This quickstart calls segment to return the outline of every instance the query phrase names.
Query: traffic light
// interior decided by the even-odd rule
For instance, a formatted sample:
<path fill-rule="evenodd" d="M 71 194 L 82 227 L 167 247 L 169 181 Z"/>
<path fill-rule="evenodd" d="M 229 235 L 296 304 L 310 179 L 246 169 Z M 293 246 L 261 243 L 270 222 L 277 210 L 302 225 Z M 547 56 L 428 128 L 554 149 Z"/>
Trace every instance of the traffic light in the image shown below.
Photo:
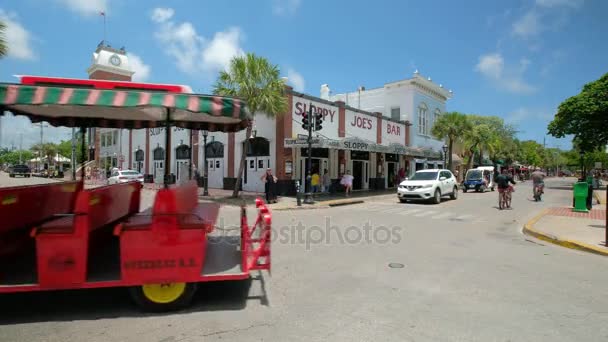
<path fill-rule="evenodd" d="M 322 129 L 323 115 L 322 113 L 315 113 L 314 130 L 317 131 L 321 130 Z"/>
<path fill-rule="evenodd" d="M 302 123 L 301 127 L 305 130 L 308 131 L 310 123 L 310 122 L 309 118 L 308 113 L 304 112 L 303 114 L 302 112 Z"/>

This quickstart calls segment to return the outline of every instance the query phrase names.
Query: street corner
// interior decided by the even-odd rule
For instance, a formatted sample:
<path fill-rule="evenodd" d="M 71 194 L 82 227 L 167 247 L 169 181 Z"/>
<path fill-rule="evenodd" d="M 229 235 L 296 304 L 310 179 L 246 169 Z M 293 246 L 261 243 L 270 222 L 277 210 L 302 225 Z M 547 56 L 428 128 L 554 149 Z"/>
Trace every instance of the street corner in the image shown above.
<path fill-rule="evenodd" d="M 524 224 L 522 232 L 526 235 L 567 248 L 578 250 L 599 255 L 608 256 L 608 250 L 605 239 L 605 210 L 592 210 L 588 213 L 581 213 L 573 212 L 571 208 L 563 207 L 558 208 L 549 208 L 542 211 Z"/>

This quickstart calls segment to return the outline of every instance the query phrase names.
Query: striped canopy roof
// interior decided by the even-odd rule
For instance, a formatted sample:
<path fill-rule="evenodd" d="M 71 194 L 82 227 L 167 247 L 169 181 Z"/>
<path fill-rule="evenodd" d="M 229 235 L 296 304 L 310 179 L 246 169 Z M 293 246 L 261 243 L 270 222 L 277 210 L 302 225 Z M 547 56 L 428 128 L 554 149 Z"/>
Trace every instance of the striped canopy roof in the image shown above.
<path fill-rule="evenodd" d="M 234 132 L 246 128 L 251 118 L 243 101 L 239 99 L 217 96 L 159 92 L 111 90 L 38 86 L 0 83 L 0 115 L 7 111 L 20 115 L 28 116 L 32 122 L 47 121 L 53 126 L 82 127 L 128 128 L 134 129 L 160 127 L 166 126 L 167 114 L 173 126 L 212 131 Z"/>

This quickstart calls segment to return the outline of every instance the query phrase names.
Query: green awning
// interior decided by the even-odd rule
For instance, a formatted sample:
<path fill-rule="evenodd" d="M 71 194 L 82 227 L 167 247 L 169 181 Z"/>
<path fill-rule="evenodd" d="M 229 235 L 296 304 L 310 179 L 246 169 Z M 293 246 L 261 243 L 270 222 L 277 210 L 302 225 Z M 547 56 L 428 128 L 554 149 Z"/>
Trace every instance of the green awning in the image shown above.
<path fill-rule="evenodd" d="M 27 115 L 32 122 L 46 121 L 54 126 L 84 127 L 133 128 L 131 129 L 162 127 L 166 125 L 168 115 L 172 126 L 200 130 L 234 132 L 246 128 L 251 119 L 243 100 L 218 96 L 159 92 L 53 87 L 0 83 L 0 106 L 1 114 L 8 111 L 16 115 Z"/>

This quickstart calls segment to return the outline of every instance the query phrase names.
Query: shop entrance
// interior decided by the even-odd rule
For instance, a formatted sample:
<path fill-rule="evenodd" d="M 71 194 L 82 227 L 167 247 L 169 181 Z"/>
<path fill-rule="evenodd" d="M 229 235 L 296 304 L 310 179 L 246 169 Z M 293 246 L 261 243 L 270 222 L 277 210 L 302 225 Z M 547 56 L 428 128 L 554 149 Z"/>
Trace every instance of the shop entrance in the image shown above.
<path fill-rule="evenodd" d="M 208 166 L 207 170 L 208 174 L 208 188 L 223 188 L 224 167 L 223 163 L 224 151 L 224 145 L 220 142 L 214 141 L 209 143 L 208 143 L 205 149 L 205 155 L 207 160 Z"/>
<path fill-rule="evenodd" d="M 395 154 L 386 154 L 385 158 L 386 160 L 386 167 L 385 165 L 386 173 L 386 184 L 385 184 L 387 188 L 392 188 L 397 185 L 395 182 L 398 171 L 399 155 Z"/>
<path fill-rule="evenodd" d="M 353 184 L 353 190 L 369 189 L 369 152 L 359 151 L 351 151 L 352 166 Z"/>
<path fill-rule="evenodd" d="M 164 167 L 165 151 L 162 147 L 158 147 L 154 149 L 153 154 L 154 167 L 153 168 L 153 174 L 155 183 L 163 183 L 164 181 Z"/>
<path fill-rule="evenodd" d="M 190 147 L 182 144 L 176 148 L 176 166 L 177 182 L 180 184 L 187 182 L 189 180 L 190 170 Z"/>
<path fill-rule="evenodd" d="M 312 148 L 311 153 L 311 176 L 314 172 L 318 172 L 321 181 L 324 170 L 327 169 L 329 172 L 329 150 L 322 148 Z M 306 183 L 306 179 L 308 172 L 308 163 L 307 165 L 308 149 L 303 147 L 301 150 L 301 156 L 299 160 L 299 169 L 300 171 L 298 176 L 300 183 L 304 190 L 306 192 L 310 191 L 310 185 Z"/>
<path fill-rule="evenodd" d="M 270 145 L 267 139 L 260 137 L 255 137 L 257 138 L 250 139 L 249 148 L 247 152 L 245 171 L 243 177 L 243 191 L 264 192 L 265 186 L 261 179 L 267 168 L 271 168 L 270 161 Z"/>
<path fill-rule="evenodd" d="M 138 149 L 138 150 L 134 152 L 135 161 L 133 167 L 137 172 L 142 173 L 143 168 L 144 164 L 144 151 L 140 149 Z"/>

